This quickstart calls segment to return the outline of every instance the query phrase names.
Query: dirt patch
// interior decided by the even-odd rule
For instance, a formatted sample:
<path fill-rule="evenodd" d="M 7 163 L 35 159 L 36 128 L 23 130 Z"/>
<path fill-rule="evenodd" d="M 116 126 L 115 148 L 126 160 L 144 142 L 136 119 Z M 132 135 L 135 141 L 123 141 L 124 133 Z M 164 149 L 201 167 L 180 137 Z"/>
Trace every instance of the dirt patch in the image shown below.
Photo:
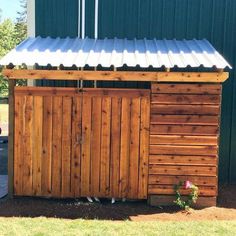
<path fill-rule="evenodd" d="M 226 186 L 221 186 L 220 189 L 219 202 L 218 207 L 213 207 L 202 209 L 198 209 L 192 210 L 188 213 L 180 211 L 177 207 L 167 207 L 161 208 L 148 206 L 145 202 L 125 202 L 127 203 L 118 202 L 115 204 L 111 204 L 110 201 L 104 200 L 100 203 L 90 203 L 86 202 L 86 199 L 72 200 L 64 200 L 29 198 L 3 199 L 0 204 L 0 216 L 9 217 L 40 217 L 38 216 L 52 217 L 70 219 L 90 219 L 113 220 L 130 220 L 134 221 L 157 220 L 161 220 L 165 221 L 170 220 L 176 221 L 203 220 L 236 220 L 236 185 L 230 185 Z"/>

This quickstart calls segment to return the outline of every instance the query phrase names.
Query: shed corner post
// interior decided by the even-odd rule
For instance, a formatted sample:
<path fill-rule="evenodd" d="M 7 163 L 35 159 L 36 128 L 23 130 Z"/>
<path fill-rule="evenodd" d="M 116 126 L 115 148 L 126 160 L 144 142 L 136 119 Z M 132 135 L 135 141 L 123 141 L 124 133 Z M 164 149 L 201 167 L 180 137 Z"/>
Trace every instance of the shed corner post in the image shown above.
<path fill-rule="evenodd" d="M 11 198 L 13 197 L 14 191 L 14 116 L 15 116 L 14 112 L 15 108 L 14 95 L 14 88 L 16 84 L 16 81 L 14 80 L 9 79 L 9 98 L 8 102 L 9 106 L 9 115 L 8 119 L 9 123 L 8 125 L 9 129 L 8 140 L 8 197 Z"/>

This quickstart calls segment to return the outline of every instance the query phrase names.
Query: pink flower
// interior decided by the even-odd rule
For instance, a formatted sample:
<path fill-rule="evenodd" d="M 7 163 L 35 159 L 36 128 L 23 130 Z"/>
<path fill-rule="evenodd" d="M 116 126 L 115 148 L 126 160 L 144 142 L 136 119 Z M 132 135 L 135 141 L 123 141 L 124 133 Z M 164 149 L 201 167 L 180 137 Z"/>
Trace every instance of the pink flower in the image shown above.
<path fill-rule="evenodd" d="M 185 189 L 187 189 L 191 188 L 192 184 L 190 181 L 185 181 L 185 186 L 184 184 Z"/>

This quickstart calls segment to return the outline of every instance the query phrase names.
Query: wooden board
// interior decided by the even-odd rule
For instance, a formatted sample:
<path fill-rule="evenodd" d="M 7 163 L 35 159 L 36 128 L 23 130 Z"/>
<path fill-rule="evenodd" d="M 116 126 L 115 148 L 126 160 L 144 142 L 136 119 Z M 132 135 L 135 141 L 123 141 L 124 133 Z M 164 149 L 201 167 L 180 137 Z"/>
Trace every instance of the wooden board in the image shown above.
<path fill-rule="evenodd" d="M 217 84 L 183 83 L 160 83 L 152 85 L 150 138 L 148 194 L 158 194 L 167 195 L 174 194 L 173 190 L 173 186 L 181 181 L 189 180 L 200 186 L 200 196 L 217 196 L 218 152 L 219 129 L 221 92 L 221 85 Z"/>
<path fill-rule="evenodd" d="M 33 181 L 33 189 L 34 195 L 40 195 L 41 193 L 41 180 L 42 160 L 42 154 L 43 128 L 43 98 L 40 96 L 35 96 L 34 99 L 33 110 L 34 108 L 33 117 L 33 129 L 34 129 L 32 141 L 33 139 L 32 165 Z"/>
<path fill-rule="evenodd" d="M 159 114 L 155 114 L 151 113 L 151 124 L 157 124 L 176 125 L 184 125 L 182 124 L 189 125 L 203 125 L 203 126 L 207 125 L 211 126 L 210 125 L 218 126 L 219 124 L 219 118 L 217 115 L 213 116 L 205 115 L 197 115 L 199 114 L 191 115 L 171 115 Z"/>
<path fill-rule="evenodd" d="M 151 131 L 151 135 L 187 135 L 192 136 L 190 135 L 199 136 L 212 136 L 214 137 L 218 135 L 219 133 L 219 126 L 215 125 L 216 126 L 204 125 L 190 125 L 186 124 L 180 125 L 175 125 L 169 124 L 171 125 L 157 124 L 151 124 L 150 129 Z"/>
<path fill-rule="evenodd" d="M 180 175 L 168 176 L 168 178 L 167 179 L 166 175 L 149 175 L 149 183 L 153 185 L 157 184 L 160 185 L 171 185 L 173 186 L 181 181 L 183 182 L 187 180 L 190 181 L 198 186 L 217 186 L 217 178 L 213 176 L 214 177 L 202 176 L 198 176 Z"/>
<path fill-rule="evenodd" d="M 52 191 L 52 178 L 51 180 L 52 172 L 52 128 L 53 130 L 52 123 L 52 117 L 53 113 L 52 111 L 53 101 L 51 96 L 47 96 L 49 97 L 43 97 L 43 125 L 42 130 L 43 134 L 42 147 L 42 159 L 41 180 L 42 186 L 41 190 L 41 194 L 44 196 L 50 196 Z"/>
<path fill-rule="evenodd" d="M 156 93 L 158 94 L 152 94 L 152 98 L 151 103 L 154 104 L 182 104 L 186 105 L 189 104 L 194 105 L 192 104 L 199 105 L 219 105 L 220 103 L 221 97 L 218 95 L 209 95 L 201 94 L 197 95 L 187 94 L 160 94 Z"/>
<path fill-rule="evenodd" d="M 180 115 L 207 115 L 209 116 L 214 115 L 218 115 L 220 110 L 220 109 L 219 105 L 179 105 L 173 104 L 175 105 L 169 104 L 164 104 L 166 105 L 158 104 L 152 104 L 151 109 L 151 113 L 154 114 L 164 114 L 169 115 L 167 114 Z"/>
<path fill-rule="evenodd" d="M 208 94 L 216 95 L 220 95 L 221 93 L 221 85 L 219 84 L 212 84 L 192 83 L 179 83 L 181 84 L 175 83 L 153 83 L 152 86 L 152 94 L 158 93 L 159 94 L 191 94 L 210 95 Z"/>
<path fill-rule="evenodd" d="M 72 111 L 72 98 L 64 97 L 63 96 L 62 105 L 62 121 L 63 119 L 62 128 L 62 150 L 61 148 L 62 155 L 62 174 L 61 172 L 62 180 L 62 187 L 61 191 L 62 197 L 72 197 L 71 184 L 71 146 L 72 136 L 71 138 L 72 130 L 71 131 L 72 123 L 72 115 L 71 117 Z"/>
<path fill-rule="evenodd" d="M 53 97 L 52 116 L 52 126 L 53 124 L 52 131 L 52 196 L 55 197 L 60 197 L 61 195 L 61 181 L 62 155 L 62 151 L 61 153 L 62 147 L 62 126 L 63 122 L 62 115 L 62 108 L 63 104 L 62 101 L 62 97 Z"/>
<path fill-rule="evenodd" d="M 2 74 L 10 79 L 38 79 L 45 80 L 43 79 L 52 80 L 93 80 L 116 81 L 148 81 L 171 82 L 193 82 L 197 83 L 199 82 L 206 83 L 210 82 L 214 83 L 220 83 L 225 81 L 229 76 L 229 72 L 165 72 L 156 72 L 118 71 L 91 71 L 65 70 L 22 70 L 8 69 L 4 69 Z"/>
<path fill-rule="evenodd" d="M 72 144 L 71 149 L 72 147 L 71 156 L 71 191 L 73 196 L 76 197 L 81 195 L 81 147 L 82 127 L 82 97 L 80 96 L 78 97 L 73 97 L 72 112 Z"/>
<path fill-rule="evenodd" d="M 216 145 L 218 144 L 218 140 L 216 136 L 193 136 L 175 135 L 150 135 L 150 145 L 159 145 L 163 144 L 178 145 L 187 145 L 185 146 L 191 145 L 189 146 L 196 145 L 204 145 L 202 146 Z"/>
<path fill-rule="evenodd" d="M 81 197 L 96 197 L 142 199 L 147 199 L 149 143 L 150 107 L 150 96 L 147 90 L 140 94 L 138 90 L 127 89 L 115 91 L 109 89 L 105 90 L 87 89 L 80 92 L 74 90 L 74 96 L 68 87 L 68 95 L 63 87 L 63 94 L 61 88 L 45 89 L 41 95 L 36 88 L 24 90 L 16 89 L 15 120 L 15 164 L 14 168 L 15 174 L 14 184 L 16 196 L 39 196 L 60 198 Z"/>
<path fill-rule="evenodd" d="M 148 193 L 151 195 L 154 194 L 163 194 L 170 195 L 170 194 L 174 195 L 175 193 L 173 187 L 173 185 L 149 185 Z M 199 195 L 202 196 L 216 196 L 217 194 L 217 187 L 213 186 L 207 187 L 209 186 L 199 186 Z M 183 189 L 181 190 L 180 191 L 181 195 L 189 195 L 191 191 Z"/>
<path fill-rule="evenodd" d="M 187 155 L 189 156 L 184 155 L 180 156 L 176 155 L 150 155 L 149 158 L 149 164 L 164 165 L 188 165 L 211 166 L 217 166 L 217 161 L 218 161 L 216 156 L 199 156 Z"/>
<path fill-rule="evenodd" d="M 157 174 L 164 175 L 180 175 L 199 176 L 216 176 L 217 172 L 217 171 L 216 167 L 212 166 L 197 166 L 191 165 L 191 164 L 187 166 L 186 165 L 180 166 L 182 165 L 162 165 L 150 164 L 149 167 L 149 174 L 154 174 L 159 175 Z"/>
<path fill-rule="evenodd" d="M 31 96 L 26 96 L 23 105 L 24 109 L 24 113 L 23 133 L 23 182 L 22 187 L 23 185 L 23 191 L 27 197 L 33 194 L 32 183 L 32 168 L 33 148 L 32 136 L 33 130 L 33 126 L 32 128 L 33 120 L 33 112 L 32 114 L 33 108 L 33 97 Z"/>

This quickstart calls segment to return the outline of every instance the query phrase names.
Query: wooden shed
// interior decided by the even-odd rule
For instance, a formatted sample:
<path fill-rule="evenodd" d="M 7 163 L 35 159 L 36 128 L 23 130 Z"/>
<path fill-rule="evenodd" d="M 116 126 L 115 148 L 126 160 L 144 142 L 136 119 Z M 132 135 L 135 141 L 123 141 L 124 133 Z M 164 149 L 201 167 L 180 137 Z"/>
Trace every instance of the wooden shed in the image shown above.
<path fill-rule="evenodd" d="M 13 196 L 33 196 L 63 198 L 92 197 L 140 199 L 149 199 L 150 204 L 159 205 L 173 202 L 173 186 L 180 181 L 190 180 L 199 187 L 200 195 L 199 203 L 204 206 L 215 205 L 218 188 L 218 145 L 220 133 L 221 90 L 223 82 L 228 78 L 228 73 L 223 70 L 231 67 L 207 40 L 148 40 L 106 39 L 102 40 L 73 38 L 58 39 L 36 37 L 27 39 L 2 59 L 0 65 L 6 66 L 2 73 L 9 79 L 10 130 L 9 139 L 9 194 Z M 47 86 L 31 86 L 19 87 L 14 85 L 17 79 L 26 79 L 32 81 L 46 81 Z M 52 80 L 61 81 L 62 88 L 53 86 Z M 183 189 L 183 194 L 188 193 Z"/>

